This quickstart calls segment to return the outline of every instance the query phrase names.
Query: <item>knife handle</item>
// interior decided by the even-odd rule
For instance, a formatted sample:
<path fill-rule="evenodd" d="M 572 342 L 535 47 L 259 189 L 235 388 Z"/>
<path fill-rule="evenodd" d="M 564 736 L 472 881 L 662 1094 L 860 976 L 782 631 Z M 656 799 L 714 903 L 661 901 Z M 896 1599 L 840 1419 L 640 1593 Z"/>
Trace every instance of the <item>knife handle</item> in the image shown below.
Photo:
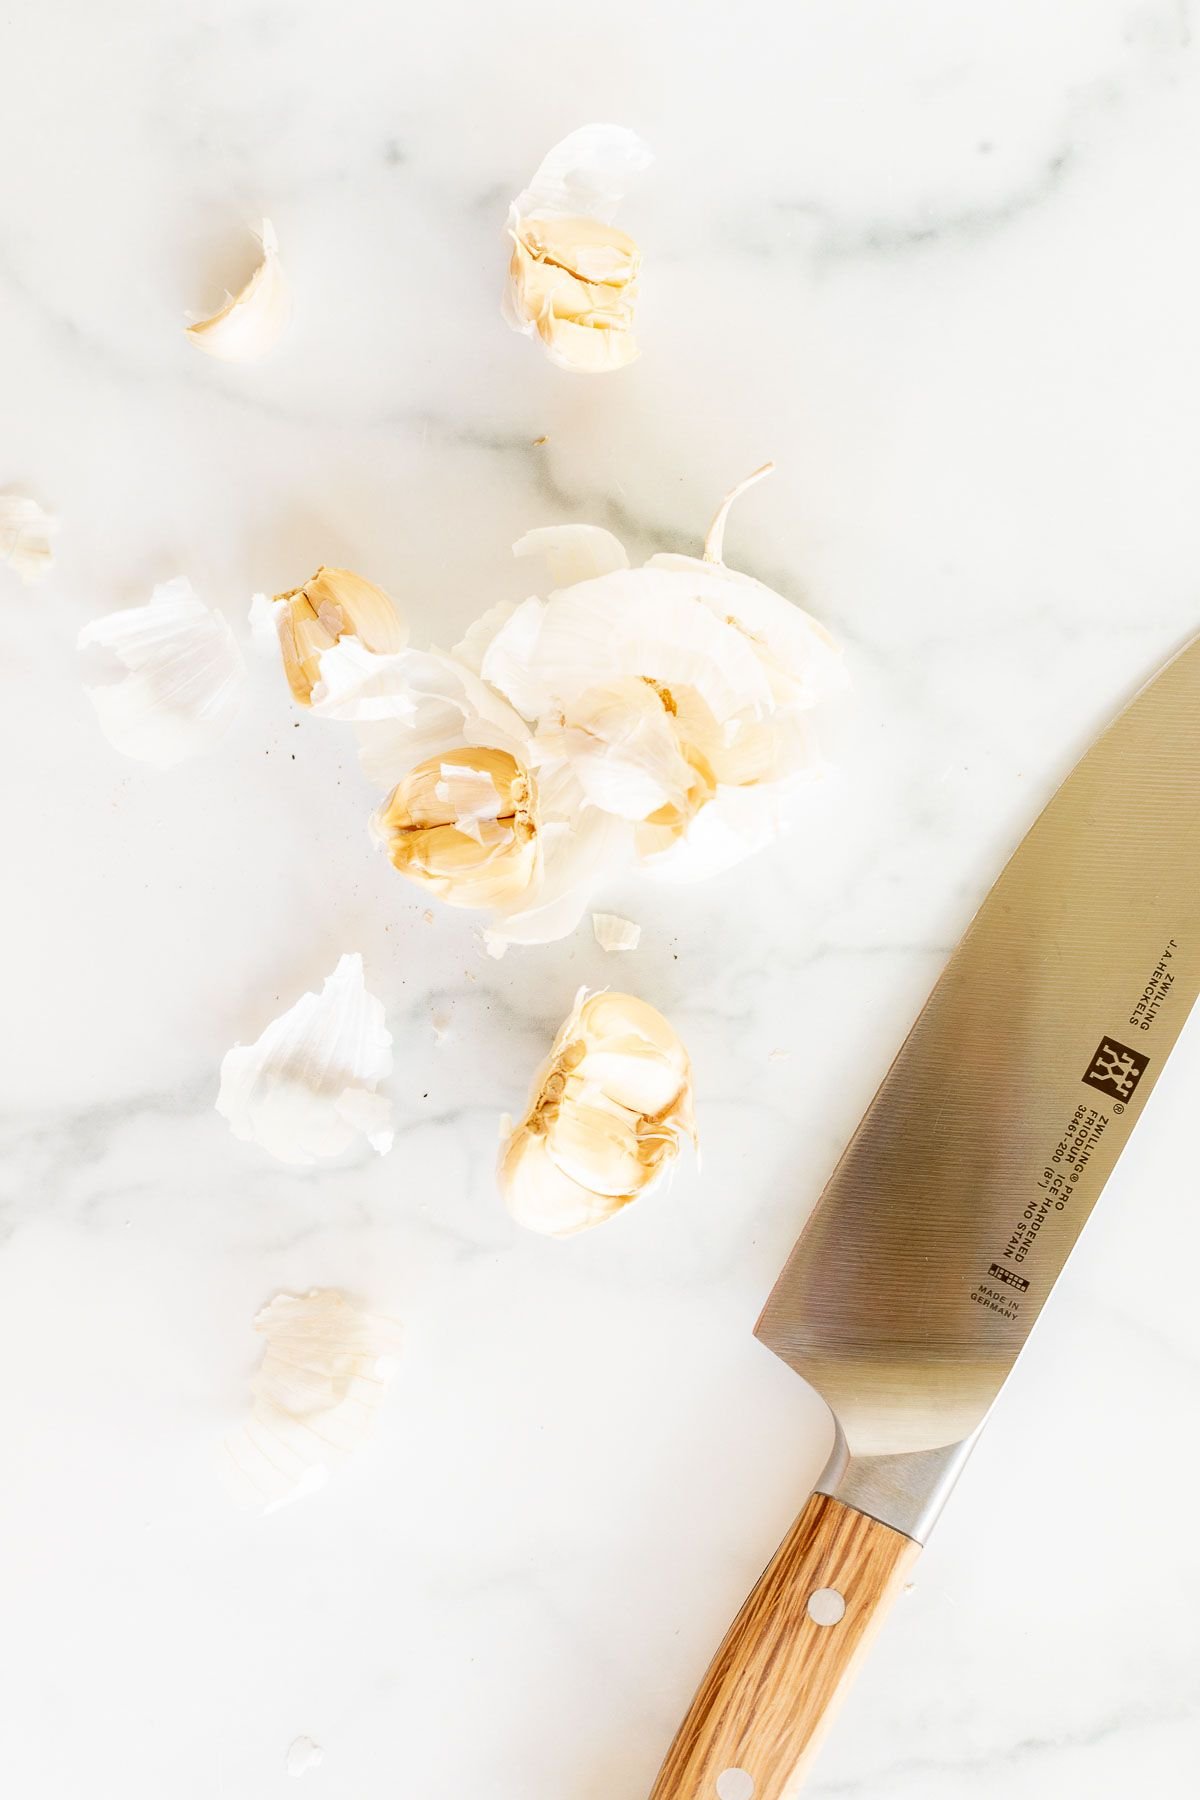
<path fill-rule="evenodd" d="M 799 1790 L 834 1711 L 921 1549 L 919 1543 L 828 1495 L 814 1494 L 737 1616 L 714 1659 L 658 1775 L 650 1800 L 790 1800 Z M 830 1624 L 816 1621 L 837 1616 L 840 1600 L 845 1611 Z"/>

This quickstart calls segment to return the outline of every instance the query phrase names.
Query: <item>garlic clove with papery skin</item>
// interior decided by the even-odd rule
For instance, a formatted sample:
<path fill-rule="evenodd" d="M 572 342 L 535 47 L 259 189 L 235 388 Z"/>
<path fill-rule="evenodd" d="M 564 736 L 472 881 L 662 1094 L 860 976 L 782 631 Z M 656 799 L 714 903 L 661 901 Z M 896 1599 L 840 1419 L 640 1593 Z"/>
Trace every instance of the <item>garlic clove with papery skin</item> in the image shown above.
<path fill-rule="evenodd" d="M 677 1035 L 659 1012 L 634 996 L 603 991 L 589 995 L 582 989 L 535 1081 L 527 1114 L 502 1145 L 499 1168 L 500 1189 L 514 1219 L 528 1228 L 548 1235 L 569 1237 L 609 1218 L 660 1182 L 677 1155 L 684 1137 L 695 1141 L 690 1061 Z"/>
<path fill-rule="evenodd" d="M 574 372 L 602 372 L 626 365 L 638 355 L 633 330 L 641 256 L 635 242 L 611 223 L 628 181 L 651 161 L 649 152 L 633 131 L 610 125 L 592 125 L 570 134 L 547 155 L 529 187 L 516 198 L 510 211 L 508 228 L 513 246 L 503 312 L 514 329 L 539 337 L 552 361 Z"/>
<path fill-rule="evenodd" d="M 0 563 L 9 566 L 24 584 L 30 585 L 42 580 L 54 565 L 52 541 L 58 529 L 58 520 L 35 500 L 22 494 L 0 493 Z"/>
<path fill-rule="evenodd" d="M 509 751 L 481 747 L 454 750 L 419 764 L 398 784 L 373 819 L 373 828 L 397 870 L 450 905 L 471 908 L 497 908 L 511 905 L 527 893 L 538 874 L 540 855 L 536 799 L 531 774 Z"/>
<path fill-rule="evenodd" d="M 272 610 L 287 679 L 294 698 L 302 705 L 311 705 L 314 686 L 319 682 L 322 655 L 345 636 L 357 637 L 372 653 L 387 654 L 402 651 L 407 641 L 407 629 L 390 597 L 384 590 L 351 571 L 322 565 L 304 586 L 276 595 Z"/>

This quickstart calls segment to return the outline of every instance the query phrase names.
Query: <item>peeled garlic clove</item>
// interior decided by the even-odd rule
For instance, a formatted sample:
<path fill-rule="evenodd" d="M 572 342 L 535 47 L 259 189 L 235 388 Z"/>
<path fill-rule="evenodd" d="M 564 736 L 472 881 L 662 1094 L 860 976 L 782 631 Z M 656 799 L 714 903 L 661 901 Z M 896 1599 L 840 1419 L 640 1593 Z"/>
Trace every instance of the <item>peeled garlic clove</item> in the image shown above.
<path fill-rule="evenodd" d="M 407 641 L 407 629 L 387 592 L 351 571 L 322 565 L 303 587 L 276 595 L 273 616 L 291 694 L 302 705 L 311 705 L 314 686 L 320 681 L 322 656 L 348 635 L 357 638 L 371 653 L 390 654 L 403 650 Z"/>
<path fill-rule="evenodd" d="M 393 867 L 449 904 L 468 908 L 495 908 L 510 905 L 527 893 L 538 874 L 540 851 L 535 790 L 528 770 L 507 751 L 474 747 L 419 763 L 397 786 L 372 821 L 375 833 L 387 848 Z"/>
<path fill-rule="evenodd" d="M 641 927 L 637 923 L 612 914 L 593 912 L 592 917 L 593 934 L 598 945 L 607 952 L 622 952 L 636 949 L 640 941 Z"/>
<path fill-rule="evenodd" d="M 252 1406 L 248 1421 L 225 1441 L 223 1469 L 228 1486 L 241 1503 L 268 1512 L 324 1485 L 333 1469 L 370 1434 L 393 1368 L 401 1331 L 394 1320 L 368 1313 L 338 1290 L 313 1290 L 301 1296 L 279 1294 L 254 1320 L 255 1329 L 267 1339 L 263 1360 L 252 1384 Z"/>
<path fill-rule="evenodd" d="M 580 372 L 600 372 L 625 365 L 638 355 L 633 333 L 640 254 L 634 241 L 611 225 L 612 217 L 630 179 L 652 160 L 645 146 L 631 130 L 599 124 L 574 132 L 547 155 L 529 187 L 514 202 L 508 222 L 513 245 L 504 313 L 515 329 L 539 336 L 551 358 L 561 366 Z"/>
<path fill-rule="evenodd" d="M 106 737 L 122 753 L 166 768 L 215 746 L 230 725 L 240 705 L 245 679 L 243 656 L 226 619 L 200 601 L 185 578 L 157 586 L 146 605 L 115 612 L 84 627 L 78 638 L 79 649 L 104 651 L 109 668 L 124 671 L 123 678 L 85 688 Z"/>
<path fill-rule="evenodd" d="M 223 1059 L 217 1108 L 240 1140 L 256 1143 L 283 1162 L 303 1166 L 341 1154 L 363 1136 L 380 1155 L 390 1150 L 393 1139 L 391 1103 L 375 1089 L 392 1071 L 392 1042 L 381 1003 L 366 991 L 360 954 L 344 954 L 318 994 L 309 991 L 270 1025 L 251 1046 L 236 1045 Z"/>
<path fill-rule="evenodd" d="M 261 236 L 263 260 L 240 293 L 229 298 L 216 314 L 186 327 L 188 338 L 201 349 L 222 361 L 253 361 L 273 349 L 291 318 L 290 292 L 279 261 L 277 238 L 269 219 L 263 221 Z"/>
<path fill-rule="evenodd" d="M 634 996 L 604 992 L 589 996 L 582 989 L 572 1012 L 557 1035 L 549 1057 L 536 1076 L 528 1112 L 502 1146 L 499 1170 L 500 1188 L 514 1219 L 530 1228 L 550 1235 L 568 1236 L 603 1221 L 655 1186 L 676 1158 L 684 1136 L 694 1139 L 690 1064 L 681 1042 L 661 1014 Z"/>
<path fill-rule="evenodd" d="M 43 509 L 35 499 L 15 494 L 0 494 L 0 562 L 8 565 L 25 584 L 32 584 L 42 579 L 53 566 L 54 558 L 51 540 L 58 530 L 58 520 Z"/>

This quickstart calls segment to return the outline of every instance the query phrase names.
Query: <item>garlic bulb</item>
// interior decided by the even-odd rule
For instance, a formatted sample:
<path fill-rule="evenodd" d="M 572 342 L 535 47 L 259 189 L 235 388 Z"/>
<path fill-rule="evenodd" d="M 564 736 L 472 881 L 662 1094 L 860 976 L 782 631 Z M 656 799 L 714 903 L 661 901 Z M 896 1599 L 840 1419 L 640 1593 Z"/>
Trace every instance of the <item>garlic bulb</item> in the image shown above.
<path fill-rule="evenodd" d="M 289 687 L 298 704 L 311 705 L 314 686 L 320 681 L 322 655 L 348 635 L 358 638 L 369 651 L 381 653 L 401 652 L 407 641 L 407 629 L 390 597 L 380 588 L 351 571 L 323 566 L 301 587 L 277 595 L 271 608 Z M 251 607 L 252 624 L 263 615 L 258 595 Z"/>
<path fill-rule="evenodd" d="M 185 327 L 188 338 L 199 348 L 222 361 L 253 361 L 273 349 L 291 318 L 291 296 L 279 261 L 277 237 L 269 220 L 263 220 L 261 235 L 263 260 L 238 295 L 228 297 L 216 314 Z"/>
<path fill-rule="evenodd" d="M 148 604 L 112 613 L 84 627 L 78 636 L 79 649 L 101 651 L 110 671 L 123 671 L 123 677 L 85 688 L 106 737 L 123 754 L 165 767 L 214 748 L 229 727 L 240 706 L 245 679 L 243 656 L 226 619 L 200 601 L 186 579 L 178 578 L 155 588 Z"/>
<path fill-rule="evenodd" d="M 527 893 L 538 872 L 539 850 L 536 805 L 531 775 L 508 751 L 476 747 L 429 759 L 408 773 L 375 816 L 374 828 L 387 849 L 394 867 L 450 904 L 465 907 L 503 907 Z"/>
<path fill-rule="evenodd" d="M 302 1295 L 279 1294 L 255 1317 L 254 1328 L 267 1339 L 262 1363 L 253 1381 L 250 1419 L 224 1442 L 223 1474 L 234 1497 L 247 1506 L 268 1512 L 322 1487 L 335 1467 L 370 1434 L 391 1374 L 400 1338 L 400 1327 L 392 1320 L 365 1312 L 341 1291 L 314 1289 Z"/>
<path fill-rule="evenodd" d="M 610 224 L 628 179 L 649 164 L 649 152 L 633 132 L 609 125 L 592 125 L 575 132 L 549 152 L 530 185 L 513 203 L 508 228 L 513 245 L 504 313 L 515 329 L 539 336 L 552 362 L 576 372 L 601 372 L 629 364 L 638 354 L 633 331 L 641 255 L 634 241 Z"/>
<path fill-rule="evenodd" d="M 515 1220 L 530 1229 L 554 1236 L 568 1237 L 606 1220 L 652 1188 L 670 1168 L 685 1136 L 695 1142 L 690 1062 L 680 1040 L 662 1015 L 644 1002 L 627 994 L 580 991 L 571 1014 L 557 1035 L 549 1057 L 537 1074 L 527 1114 L 502 1145 L 499 1168 L 500 1189 Z"/>
<path fill-rule="evenodd" d="M 0 494 L 0 562 L 8 565 L 24 583 L 31 584 L 41 580 L 53 566 L 54 558 L 51 540 L 58 530 L 58 521 L 33 499 L 18 494 Z"/>
<path fill-rule="evenodd" d="M 318 994 L 309 991 L 270 1025 L 251 1046 L 236 1045 L 223 1059 L 216 1107 L 241 1141 L 254 1142 L 284 1163 L 303 1166 L 339 1155 L 362 1137 L 381 1155 L 392 1148 L 392 1102 L 375 1090 L 392 1070 L 392 1042 L 381 1003 L 366 991 L 361 955 L 344 954 Z"/>

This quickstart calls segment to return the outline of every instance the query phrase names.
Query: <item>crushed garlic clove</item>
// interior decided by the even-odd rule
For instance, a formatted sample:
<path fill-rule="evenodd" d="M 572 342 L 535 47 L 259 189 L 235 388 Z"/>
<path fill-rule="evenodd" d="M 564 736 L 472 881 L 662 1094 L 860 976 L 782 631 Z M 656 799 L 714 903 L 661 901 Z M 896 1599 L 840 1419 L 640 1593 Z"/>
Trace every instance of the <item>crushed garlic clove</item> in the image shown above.
<path fill-rule="evenodd" d="M 525 1227 L 548 1235 L 568 1237 L 604 1221 L 650 1190 L 665 1176 L 686 1137 L 695 1143 L 690 1062 L 679 1038 L 659 1012 L 634 996 L 603 991 L 589 995 L 582 989 L 535 1081 L 528 1112 L 502 1146 L 499 1168 L 500 1189 L 513 1218 Z"/>
<path fill-rule="evenodd" d="M 396 787 L 372 820 L 375 833 L 384 845 L 395 868 L 451 905 L 471 908 L 507 907 L 527 893 L 537 877 L 540 857 L 536 795 L 530 772 L 508 751 L 477 747 L 457 750 L 418 764 Z"/>
<path fill-rule="evenodd" d="M 351 571 L 322 565 L 304 586 L 277 595 L 271 608 L 289 687 L 298 704 L 311 706 L 314 686 L 320 681 L 322 655 L 347 636 L 357 637 L 369 651 L 379 654 L 397 653 L 406 646 L 408 632 L 393 601 L 384 590 Z M 252 625 L 263 618 L 257 596 L 251 611 Z"/>
<path fill-rule="evenodd" d="M 185 327 L 189 340 L 212 357 L 227 361 L 249 361 L 259 359 L 275 346 L 291 318 L 291 295 L 280 264 L 276 234 L 269 220 L 264 219 L 261 231 L 262 261 L 240 293 L 229 297 L 216 314 Z"/>
<path fill-rule="evenodd" d="M 595 125 L 574 132 L 547 155 L 529 187 L 513 202 L 508 229 L 513 244 L 504 312 L 514 329 L 539 337 L 552 361 L 574 372 L 602 372 L 627 365 L 639 354 L 633 334 L 641 256 L 633 240 L 610 223 L 628 180 L 648 164 L 650 155 L 635 133 L 615 126 Z"/>

